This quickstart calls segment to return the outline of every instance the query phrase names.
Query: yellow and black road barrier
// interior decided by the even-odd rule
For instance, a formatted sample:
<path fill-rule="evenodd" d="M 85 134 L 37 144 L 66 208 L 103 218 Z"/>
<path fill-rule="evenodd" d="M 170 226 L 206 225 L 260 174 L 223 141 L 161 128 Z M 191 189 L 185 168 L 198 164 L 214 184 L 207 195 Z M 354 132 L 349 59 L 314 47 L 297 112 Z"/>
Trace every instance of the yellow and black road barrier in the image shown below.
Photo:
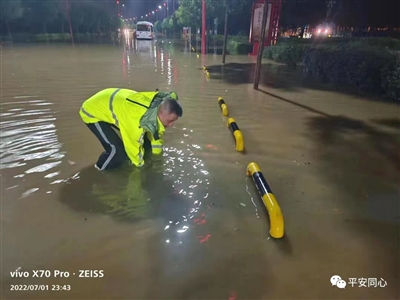
<path fill-rule="evenodd" d="M 228 108 L 222 97 L 219 97 L 218 100 L 218 104 L 220 108 L 223 115 L 224 116 L 229 116 Z"/>
<path fill-rule="evenodd" d="M 264 204 L 268 212 L 270 221 L 270 235 L 274 238 L 282 238 L 284 235 L 284 219 L 282 214 L 281 209 L 272 191 L 264 177 L 259 167 L 255 162 L 251 162 L 247 167 L 246 172 L 248 176 L 251 176 L 262 198 Z"/>
<path fill-rule="evenodd" d="M 241 152 L 245 151 L 244 150 L 244 143 L 243 136 L 237 124 L 233 118 L 229 118 L 228 121 L 228 126 L 232 133 L 234 137 L 235 141 L 235 145 L 236 151 Z"/>
<path fill-rule="evenodd" d="M 210 78 L 210 74 L 209 71 L 205 65 L 203 65 L 203 69 L 205 73 L 207 79 Z"/>

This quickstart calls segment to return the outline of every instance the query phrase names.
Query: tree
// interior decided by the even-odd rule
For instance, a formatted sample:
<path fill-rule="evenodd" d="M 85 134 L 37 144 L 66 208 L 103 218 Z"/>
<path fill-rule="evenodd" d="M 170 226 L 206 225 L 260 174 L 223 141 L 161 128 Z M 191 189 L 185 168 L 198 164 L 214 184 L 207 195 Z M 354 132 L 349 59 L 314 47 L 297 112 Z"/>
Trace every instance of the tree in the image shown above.
<path fill-rule="evenodd" d="M 115 31 L 123 26 L 123 20 L 121 18 L 117 17 L 115 17 L 115 16 L 111 18 L 110 23 L 110 29 L 111 31 Z"/>
<path fill-rule="evenodd" d="M 162 32 L 163 28 L 162 27 L 162 22 L 160 21 L 156 21 L 154 25 L 154 27 L 157 33 L 158 32 Z"/>
<path fill-rule="evenodd" d="M 104 33 L 110 30 L 111 28 L 111 18 L 107 11 L 100 9 L 97 15 L 97 28 L 99 32 Z"/>
<path fill-rule="evenodd" d="M 31 15 L 35 21 L 39 22 L 42 26 L 44 33 L 47 33 L 47 25 L 52 22 L 56 20 L 59 15 L 60 4 L 59 6 L 60 0 L 43 0 L 39 1 L 35 0 L 26 1 L 29 6 Z M 9 2 L 13 2 L 13 0 Z"/>
<path fill-rule="evenodd" d="M 10 23 L 15 20 L 20 18 L 23 14 L 23 8 L 21 0 L 11 0 L 13 1 L 5 0 L 1 0 L 0 5 L 0 22 L 5 23 L 6 26 L 11 40 L 11 34 Z"/>
<path fill-rule="evenodd" d="M 171 21 L 171 18 L 165 18 L 162 23 L 162 29 L 166 31 L 167 31 L 171 29 L 172 29 L 173 23 L 169 22 Z"/>
<path fill-rule="evenodd" d="M 116 17 L 113 18 L 109 12 L 107 11 L 102 2 L 96 2 L 93 1 L 89 2 L 73 2 L 71 6 L 71 10 L 70 14 L 72 26 L 74 31 L 78 33 L 103 33 L 109 31 L 113 31 L 121 27 L 122 20 L 120 18 Z"/>
<path fill-rule="evenodd" d="M 72 26 L 74 32 L 80 33 L 80 29 L 82 26 L 84 22 L 85 15 L 84 14 L 84 10 L 81 9 L 81 5 L 76 2 L 73 2 L 71 6 L 70 13 L 71 22 Z"/>
<path fill-rule="evenodd" d="M 198 27 L 201 26 L 201 0 L 180 0 L 179 3 L 180 5 L 178 9 L 175 13 L 177 18 L 178 23 L 184 26 L 194 27 Z"/>
<path fill-rule="evenodd" d="M 176 13 L 178 23 L 184 26 L 193 27 L 201 27 L 202 7 L 202 0 L 179 0 L 179 7 Z M 229 14 L 231 18 L 238 18 L 243 19 L 243 15 L 250 17 L 251 7 L 254 0 L 229 0 Z M 218 18 L 220 24 L 224 22 L 225 6 L 224 1 L 218 0 L 206 0 L 207 10 L 207 20 L 210 21 Z"/>

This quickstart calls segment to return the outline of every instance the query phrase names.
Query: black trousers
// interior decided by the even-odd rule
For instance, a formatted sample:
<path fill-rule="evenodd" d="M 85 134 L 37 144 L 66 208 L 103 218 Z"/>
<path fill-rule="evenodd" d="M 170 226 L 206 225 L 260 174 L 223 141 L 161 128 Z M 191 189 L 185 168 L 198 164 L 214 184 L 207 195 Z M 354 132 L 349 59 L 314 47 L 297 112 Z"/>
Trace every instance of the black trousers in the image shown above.
<path fill-rule="evenodd" d="M 86 124 L 88 127 L 98 139 L 102 145 L 105 151 L 101 154 L 96 164 L 97 167 L 101 170 L 108 170 L 117 168 L 129 160 L 125 150 L 123 142 L 120 137 L 114 129 L 118 130 L 118 128 L 111 124 L 104 122 L 96 122 L 98 123 Z M 144 141 L 144 148 L 146 152 L 152 152 L 146 150 L 151 149 L 151 145 L 146 135 L 145 134 Z"/>
<path fill-rule="evenodd" d="M 98 122 L 91 124 L 86 124 L 88 127 L 99 140 L 105 150 L 100 156 L 96 164 L 97 167 L 101 170 L 107 170 L 116 168 L 120 166 L 128 160 L 123 143 L 121 139 L 111 124 L 104 122 Z"/>

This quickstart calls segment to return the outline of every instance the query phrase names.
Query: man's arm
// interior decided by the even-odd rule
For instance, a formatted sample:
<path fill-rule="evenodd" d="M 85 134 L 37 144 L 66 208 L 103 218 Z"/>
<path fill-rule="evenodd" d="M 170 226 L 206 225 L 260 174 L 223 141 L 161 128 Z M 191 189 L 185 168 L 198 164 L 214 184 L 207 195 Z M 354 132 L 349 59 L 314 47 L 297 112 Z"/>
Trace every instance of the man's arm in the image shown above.
<path fill-rule="evenodd" d="M 152 154 L 155 155 L 161 155 L 163 151 L 163 146 L 164 142 L 162 138 L 162 134 L 161 134 L 159 139 L 157 140 L 155 140 L 153 136 L 149 131 L 147 134 L 149 140 L 150 140 L 152 148 Z"/>
<path fill-rule="evenodd" d="M 142 167 L 144 165 L 144 161 L 143 157 L 144 155 L 144 151 L 143 147 L 145 131 L 137 125 L 131 124 L 133 126 L 121 126 L 120 129 L 121 134 L 126 153 L 133 164 L 138 167 Z"/>

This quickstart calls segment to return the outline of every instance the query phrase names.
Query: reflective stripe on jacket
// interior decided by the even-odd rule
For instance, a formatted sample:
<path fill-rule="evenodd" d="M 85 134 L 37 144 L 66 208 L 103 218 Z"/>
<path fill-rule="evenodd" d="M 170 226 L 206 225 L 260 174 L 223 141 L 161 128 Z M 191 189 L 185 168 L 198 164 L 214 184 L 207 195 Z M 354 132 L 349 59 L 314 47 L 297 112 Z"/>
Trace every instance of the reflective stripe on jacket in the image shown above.
<path fill-rule="evenodd" d="M 162 154 L 163 150 L 163 140 L 161 135 L 160 134 L 160 138 L 157 140 L 154 139 L 153 135 L 149 132 L 148 131 L 147 136 L 151 144 L 152 149 L 152 153 L 155 155 L 159 155 Z"/>
<path fill-rule="evenodd" d="M 141 122 L 141 118 L 148 110 L 157 92 L 138 92 L 127 89 L 107 88 L 97 93 L 85 101 L 82 106 L 80 112 L 80 116 L 85 123 L 95 123 L 100 121 L 115 125 L 120 131 L 125 150 L 129 158 L 133 164 L 139 167 L 144 165 L 143 157 L 144 153 L 143 142 L 144 144 L 144 133 L 156 130 L 156 132 L 151 132 L 152 136 L 157 135 L 162 136 L 165 130 L 163 125 L 155 113 L 153 119 L 147 119 Z M 157 106 L 151 109 L 158 109 Z"/>

